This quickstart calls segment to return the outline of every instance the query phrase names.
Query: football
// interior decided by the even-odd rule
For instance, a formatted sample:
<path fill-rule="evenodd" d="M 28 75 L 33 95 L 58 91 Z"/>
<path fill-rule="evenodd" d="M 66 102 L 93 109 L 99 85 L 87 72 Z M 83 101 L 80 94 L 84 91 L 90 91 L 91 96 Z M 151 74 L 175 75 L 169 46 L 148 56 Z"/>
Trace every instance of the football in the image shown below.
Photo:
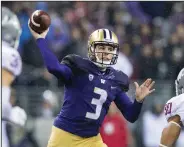
<path fill-rule="evenodd" d="M 49 15 L 45 12 L 42 10 L 37 10 L 33 12 L 30 17 L 29 26 L 36 32 L 40 34 L 46 30 L 47 30 L 51 23 L 51 19 Z"/>

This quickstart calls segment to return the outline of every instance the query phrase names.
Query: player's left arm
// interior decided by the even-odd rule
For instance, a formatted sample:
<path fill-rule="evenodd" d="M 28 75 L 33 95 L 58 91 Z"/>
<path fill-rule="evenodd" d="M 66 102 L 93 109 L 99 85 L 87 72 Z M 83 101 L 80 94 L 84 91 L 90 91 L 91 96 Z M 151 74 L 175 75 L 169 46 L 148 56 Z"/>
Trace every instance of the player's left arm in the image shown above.
<path fill-rule="evenodd" d="M 127 120 L 133 123 L 134 122 L 137 120 L 139 115 L 141 111 L 142 105 L 142 103 L 145 97 L 154 91 L 155 89 L 150 90 L 153 86 L 155 82 L 150 79 L 147 79 L 140 87 L 137 82 L 135 82 L 136 90 L 136 97 L 133 103 L 128 96 L 127 96 L 125 92 L 123 92 L 123 91 L 119 93 L 114 101 L 117 106 L 121 112 Z"/>
<path fill-rule="evenodd" d="M 133 123 L 137 120 L 139 115 L 141 111 L 142 105 L 143 104 L 139 102 L 135 99 L 133 103 L 128 96 L 127 96 L 125 92 L 121 92 L 115 99 L 114 101 L 116 105 L 123 115 L 129 122 Z"/>
<path fill-rule="evenodd" d="M 176 115 L 174 116 L 170 118 L 169 117 L 168 124 L 164 129 L 163 129 L 160 143 L 159 147 L 169 147 L 173 145 L 175 143 L 179 136 L 181 129 L 181 125 L 180 116 L 178 115 Z"/>

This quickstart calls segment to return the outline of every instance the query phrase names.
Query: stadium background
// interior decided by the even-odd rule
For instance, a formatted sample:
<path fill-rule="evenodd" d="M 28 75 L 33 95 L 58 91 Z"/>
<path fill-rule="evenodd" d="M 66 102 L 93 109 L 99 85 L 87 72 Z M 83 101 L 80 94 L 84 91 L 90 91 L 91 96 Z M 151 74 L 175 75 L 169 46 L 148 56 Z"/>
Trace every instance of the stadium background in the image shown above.
<path fill-rule="evenodd" d="M 154 106 L 160 105 L 163 110 L 163 104 L 175 94 L 174 81 L 178 73 L 184 66 L 184 2 L 96 2 L 82 2 L 78 1 L 76 2 L 2 2 L 2 6 L 7 6 L 18 15 L 23 30 L 21 35 L 19 49 L 23 62 L 23 72 L 16 80 L 13 85 L 12 99 L 12 103 L 20 106 L 24 108 L 28 115 L 28 121 L 24 129 L 9 125 L 7 127 L 11 141 L 12 147 L 21 142 L 17 147 L 42 147 L 46 146 L 54 116 L 59 112 L 62 105 L 63 95 L 63 83 L 58 83 L 54 76 L 49 74 L 45 68 L 39 51 L 28 29 L 27 24 L 30 15 L 34 10 L 39 9 L 46 10 L 51 17 L 52 22 L 47 39 L 48 44 L 60 61 L 66 54 L 74 53 L 86 57 L 87 53 L 87 40 L 89 35 L 93 30 L 106 27 L 110 29 L 116 33 L 119 39 L 121 52 L 131 64 L 132 72 L 130 76 L 132 82 L 136 80 L 140 82 L 148 77 L 153 78 L 156 82 L 156 92 L 145 100 L 145 103 L 139 120 L 133 124 L 127 123 L 132 136 L 130 143 L 130 147 L 152 147 L 147 145 L 145 138 L 148 133 L 153 141 L 155 136 L 146 128 L 143 121 L 149 115 L 145 115 L 148 111 L 155 115 L 155 120 L 150 124 L 150 128 L 155 126 L 156 121 L 160 116 L 155 111 Z M 134 97 L 134 86 L 131 82 L 129 94 Z M 180 147 L 180 144 L 184 145 L 184 141 L 175 147 Z"/>

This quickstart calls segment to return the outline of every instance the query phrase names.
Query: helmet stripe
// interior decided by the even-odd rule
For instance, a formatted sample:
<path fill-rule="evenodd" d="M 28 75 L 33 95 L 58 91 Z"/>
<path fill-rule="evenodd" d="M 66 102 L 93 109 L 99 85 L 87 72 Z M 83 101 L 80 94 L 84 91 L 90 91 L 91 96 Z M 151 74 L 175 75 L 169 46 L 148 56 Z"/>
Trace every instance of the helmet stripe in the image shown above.
<path fill-rule="evenodd" d="M 112 38 L 112 33 L 109 29 L 110 37 L 111 40 Z"/>
<path fill-rule="evenodd" d="M 110 34 L 108 29 L 105 29 L 106 34 L 106 38 L 104 37 L 106 39 L 110 39 Z"/>
<path fill-rule="evenodd" d="M 103 30 L 104 36 L 105 39 L 106 37 L 106 32 L 107 31 Z"/>

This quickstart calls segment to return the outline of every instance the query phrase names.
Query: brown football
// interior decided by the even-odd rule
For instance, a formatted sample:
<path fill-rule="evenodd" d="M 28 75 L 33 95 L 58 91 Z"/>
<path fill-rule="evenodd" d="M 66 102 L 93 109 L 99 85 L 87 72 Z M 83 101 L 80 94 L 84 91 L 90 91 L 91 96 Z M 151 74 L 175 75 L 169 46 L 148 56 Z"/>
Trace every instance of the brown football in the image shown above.
<path fill-rule="evenodd" d="M 45 12 L 42 10 L 37 10 L 33 12 L 30 17 L 29 26 L 36 32 L 40 34 L 46 30 L 47 30 L 51 23 L 51 19 L 49 15 Z"/>

